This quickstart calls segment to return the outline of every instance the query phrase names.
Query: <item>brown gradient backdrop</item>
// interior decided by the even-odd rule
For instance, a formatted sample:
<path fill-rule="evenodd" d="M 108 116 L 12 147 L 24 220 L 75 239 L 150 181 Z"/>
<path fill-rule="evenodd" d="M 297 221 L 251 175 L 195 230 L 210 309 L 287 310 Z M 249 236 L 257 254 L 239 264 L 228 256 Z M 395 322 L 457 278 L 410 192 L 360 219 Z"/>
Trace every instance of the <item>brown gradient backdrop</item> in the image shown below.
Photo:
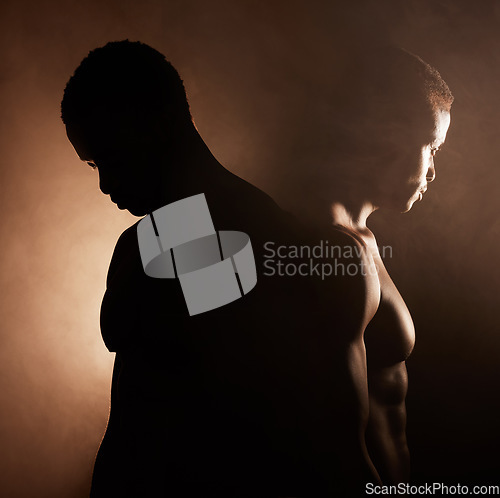
<path fill-rule="evenodd" d="M 415 318 L 418 336 L 415 352 L 409 363 L 410 379 L 408 428 L 416 480 L 484 483 L 500 476 L 498 402 L 500 341 L 498 320 L 500 139 L 500 2 L 422 1 L 356 3 L 325 1 L 250 2 L 158 1 L 3 1 L 1 7 L 1 171 L 1 202 L 0 471 L 0 495 L 8 497 L 84 497 L 88 492 L 93 459 L 107 420 L 112 356 L 101 342 L 98 319 L 107 268 L 116 238 L 135 218 L 118 210 L 97 189 L 97 174 L 76 159 L 59 120 L 59 105 L 65 82 L 88 50 L 114 39 L 144 40 L 167 55 L 184 78 L 197 126 L 217 157 L 230 169 L 274 194 L 280 190 L 272 175 L 293 167 L 294 146 L 308 140 L 309 104 L 317 85 L 335 74 L 335 64 L 352 41 L 370 42 L 385 35 L 438 67 L 456 95 L 451 131 L 444 151 L 437 158 L 437 179 L 423 202 L 407 215 L 377 213 L 373 221 L 381 244 L 394 246 L 394 254 L 388 265 Z"/>

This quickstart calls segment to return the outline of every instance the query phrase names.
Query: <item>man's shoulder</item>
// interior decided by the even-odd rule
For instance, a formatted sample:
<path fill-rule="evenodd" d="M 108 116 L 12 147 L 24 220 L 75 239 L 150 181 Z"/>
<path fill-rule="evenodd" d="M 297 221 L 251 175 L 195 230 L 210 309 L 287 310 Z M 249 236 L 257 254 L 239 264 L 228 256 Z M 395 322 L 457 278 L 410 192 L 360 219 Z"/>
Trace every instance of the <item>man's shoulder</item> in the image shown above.
<path fill-rule="evenodd" d="M 137 226 L 141 220 L 139 220 L 124 230 L 119 236 L 114 249 L 113 257 L 117 257 L 122 256 L 133 251 L 137 248 Z"/>
<path fill-rule="evenodd" d="M 241 230 L 257 237 L 277 231 L 285 230 L 291 222 L 291 216 L 280 207 L 271 196 L 256 186 L 239 177 L 231 174 L 230 178 L 216 188 L 207 188 L 206 196 L 209 209 L 212 215 L 216 229 L 225 230 Z"/>
<path fill-rule="evenodd" d="M 109 266 L 107 279 L 108 283 L 120 266 L 126 261 L 135 265 L 136 266 L 140 263 L 139 256 L 137 238 L 137 226 L 140 220 L 124 230 L 119 237 L 115 245 Z"/>
<path fill-rule="evenodd" d="M 380 290 L 377 271 L 369 250 L 362 238 L 339 227 L 328 227 L 320 230 L 306 230 L 301 232 L 300 245 L 296 247 L 289 247 L 280 251 L 291 261 L 296 258 L 295 266 L 301 265 L 302 273 L 308 273 L 309 286 L 312 291 L 314 306 L 324 315 L 337 318 L 347 324 L 358 320 L 369 319 L 376 311 L 378 304 L 378 297 Z M 364 324 L 359 323 L 360 328 Z"/>

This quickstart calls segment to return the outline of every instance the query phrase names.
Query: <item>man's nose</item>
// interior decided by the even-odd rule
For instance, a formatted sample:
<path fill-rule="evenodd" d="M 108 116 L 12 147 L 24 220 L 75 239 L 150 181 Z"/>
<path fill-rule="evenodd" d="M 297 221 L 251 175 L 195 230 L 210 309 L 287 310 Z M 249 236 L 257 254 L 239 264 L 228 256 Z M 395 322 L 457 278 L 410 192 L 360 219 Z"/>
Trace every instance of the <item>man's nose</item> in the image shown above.
<path fill-rule="evenodd" d="M 99 174 L 99 187 L 102 192 L 106 195 L 112 194 L 111 193 L 113 189 L 112 186 L 113 184 L 111 176 L 103 171 L 103 168 L 98 168 Z"/>
<path fill-rule="evenodd" d="M 430 183 L 430 182 L 434 181 L 436 175 L 435 174 L 435 169 L 433 159 L 428 169 L 426 176 L 426 180 Z"/>

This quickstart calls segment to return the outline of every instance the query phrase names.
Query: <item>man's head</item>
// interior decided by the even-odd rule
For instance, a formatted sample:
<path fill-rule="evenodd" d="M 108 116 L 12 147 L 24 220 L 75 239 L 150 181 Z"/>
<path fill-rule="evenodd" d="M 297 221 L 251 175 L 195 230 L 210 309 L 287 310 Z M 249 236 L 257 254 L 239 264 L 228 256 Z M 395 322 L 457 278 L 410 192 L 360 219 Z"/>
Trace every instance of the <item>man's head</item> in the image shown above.
<path fill-rule="evenodd" d="M 339 85 L 335 108 L 332 110 L 338 157 L 344 163 L 348 162 L 358 180 L 365 184 L 366 193 L 377 206 L 393 208 L 402 211 L 408 211 L 416 200 L 420 199 L 429 182 L 433 180 L 435 175 L 433 157 L 444 141 L 450 122 L 450 113 L 453 97 L 447 85 L 436 70 L 415 55 L 400 49 L 384 48 L 367 51 L 351 59 L 343 81 Z"/>
<path fill-rule="evenodd" d="M 123 119 L 148 126 L 154 120 L 171 120 L 189 122 L 191 118 L 183 82 L 175 69 L 160 52 L 143 43 L 125 40 L 110 43 L 91 51 L 78 67 L 66 85 L 61 106 L 62 121 L 67 125 L 86 124 L 93 121 L 96 115 L 112 119 Z"/>
<path fill-rule="evenodd" d="M 142 215 L 148 213 L 147 198 L 154 195 L 155 176 L 159 173 L 159 163 L 164 162 L 174 146 L 179 132 L 192 126 L 192 122 L 183 82 L 174 68 L 161 53 L 145 44 L 126 40 L 107 44 L 92 51 L 81 63 L 67 84 L 61 106 L 61 114 L 69 138 L 80 158 L 99 169 L 101 191 L 110 195 L 116 203 L 127 208 L 134 214 Z"/>

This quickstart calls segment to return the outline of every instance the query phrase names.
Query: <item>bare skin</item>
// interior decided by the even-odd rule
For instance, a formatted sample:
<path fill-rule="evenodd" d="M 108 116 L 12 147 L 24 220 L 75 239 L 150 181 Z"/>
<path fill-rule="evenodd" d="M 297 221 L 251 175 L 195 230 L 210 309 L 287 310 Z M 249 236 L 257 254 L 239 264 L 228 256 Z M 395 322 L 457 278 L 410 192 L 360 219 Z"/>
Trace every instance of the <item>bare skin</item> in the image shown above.
<path fill-rule="evenodd" d="M 364 248 L 376 271 L 373 275 L 366 274 L 367 285 L 374 288 L 366 303 L 367 309 L 376 310 L 362 333 L 367 354 L 357 360 L 361 366 L 366 360 L 366 401 L 370 407 L 366 425 L 365 440 L 371 460 L 383 483 L 408 482 L 410 469 L 408 448 L 405 434 L 406 418 L 405 400 L 408 382 L 405 362 L 413 349 L 415 338 L 414 326 L 408 309 L 387 271 L 381 258 L 375 237 L 366 225 L 367 218 L 379 207 L 395 208 L 407 212 L 415 201 L 422 200 L 428 184 L 435 179 L 434 155 L 445 140 L 451 117 L 447 111 L 435 112 L 433 125 L 428 139 L 413 148 L 414 161 L 406 152 L 407 164 L 399 164 L 399 169 L 390 174 L 383 173 L 383 183 L 373 185 L 373 200 L 357 199 L 354 194 L 343 202 L 336 201 L 331 207 L 332 222 L 337 229 L 350 235 Z M 391 188 L 399 196 L 384 196 Z M 411 154 L 411 144 L 403 144 Z M 414 163 L 413 169 L 407 167 Z"/>
<path fill-rule="evenodd" d="M 364 240 L 371 251 L 377 273 L 381 296 L 376 313 L 365 330 L 364 337 L 367 353 L 367 379 L 369 391 L 369 418 L 367 426 L 366 439 L 371 458 L 383 482 L 388 483 L 408 482 L 410 469 L 409 456 L 405 432 L 406 419 L 405 400 L 407 389 L 407 375 L 405 361 L 413 349 L 415 334 L 413 323 L 409 312 L 402 298 L 390 277 L 381 259 L 374 236 Z"/>
<path fill-rule="evenodd" d="M 177 200 L 204 193 L 216 230 L 241 230 L 250 236 L 256 263 L 258 285 L 242 298 L 203 314 L 189 316 L 178 279 L 148 278 L 142 266 L 135 224 L 122 233 L 114 250 L 101 309 L 101 333 L 108 349 L 116 353 L 111 392 L 111 410 L 107 428 L 96 458 L 91 489 L 91 498 L 154 496 L 231 498 L 365 496 L 365 483 L 395 483 L 408 480 L 409 462 L 405 432 L 406 360 L 414 345 L 414 328 L 407 308 L 384 266 L 374 234 L 367 228 L 367 219 L 378 207 L 407 212 L 423 195 L 435 175 L 433 157 L 445 138 L 450 120 L 451 95 L 433 70 L 408 53 L 390 51 L 363 55 L 362 64 L 346 64 L 346 86 L 323 101 L 312 95 L 311 118 L 303 135 L 292 148 L 297 167 L 280 180 L 295 203 L 292 216 L 279 208 L 266 194 L 229 172 L 214 158 L 193 124 L 180 79 L 159 53 L 146 46 L 126 41 L 109 44 L 101 52 L 93 51 L 69 81 L 61 107 L 68 137 L 79 157 L 99 172 L 99 187 L 119 208 L 141 217 Z M 326 279 L 314 272 L 289 278 L 264 274 L 266 243 L 311 246 L 323 241 L 348 251 L 339 256 L 314 257 L 314 263 L 335 264 L 335 273 Z M 309 256 L 299 256 L 292 265 L 308 267 Z M 305 163 L 295 154 L 307 153 Z"/>
<path fill-rule="evenodd" d="M 403 144 L 395 165 L 381 164 L 377 182 L 360 181 L 358 190 L 347 190 L 349 195 L 335 195 L 326 209 L 313 210 L 314 203 L 302 198 L 296 209 L 311 214 L 323 240 L 360 249 L 359 262 L 367 273 L 312 282 L 259 281 L 259 286 L 247 298 L 204 317 L 202 326 L 182 315 L 183 303 L 174 282 L 146 278 L 141 265 L 134 226 L 125 231 L 117 244 L 108 275 L 108 286 L 102 307 L 101 328 L 109 349 L 117 352 L 112 391 L 112 407 L 108 428 L 95 465 L 93 496 L 109 496 L 121 485 L 122 494 L 167 492 L 208 495 L 209 488 L 214 496 L 236 496 L 235 488 L 260 497 L 263 489 L 271 496 L 330 496 L 349 490 L 351 495 L 361 494 L 364 482 L 407 482 L 409 465 L 405 433 L 406 359 L 413 348 L 414 332 L 410 314 L 382 263 L 374 236 L 366 225 L 367 218 L 379 207 L 408 211 L 434 178 L 433 154 L 444 141 L 449 123 L 449 112 L 435 113 L 433 130 L 425 130 L 425 139 Z M 120 207 L 139 217 L 178 199 L 205 192 L 216 227 L 242 230 L 250 235 L 258 263 L 263 242 L 273 239 L 285 224 L 278 209 L 266 195 L 230 173 L 216 161 L 193 127 L 169 130 L 163 143 L 149 138 L 164 134 L 160 129 L 148 134 L 96 120 L 85 126 L 67 126 L 68 137 L 82 160 L 98 169 L 101 189 Z M 165 323 L 172 324 L 167 335 L 163 333 Z"/>
<path fill-rule="evenodd" d="M 119 239 L 109 269 L 106 292 L 101 309 L 101 330 L 108 349 L 117 352 L 113 377 L 110 420 L 95 463 L 92 496 L 132 495 L 219 496 L 297 496 L 329 496 L 347 491 L 356 496 L 364 482 L 379 480 L 363 437 L 369 413 L 366 358 L 363 332 L 378 308 L 377 279 L 343 277 L 314 282 L 259 277 L 259 285 L 246 298 L 202 316 L 203 320 L 189 318 L 176 281 L 146 277 L 138 253 L 136 226 L 128 228 Z M 130 131 L 116 124 L 101 131 L 96 123 L 91 125 L 92 134 L 80 126 L 67 126 L 67 134 L 81 160 L 98 169 L 101 190 L 121 208 L 141 216 L 178 199 L 204 192 L 216 227 L 241 230 L 250 235 L 259 271 L 262 266 L 263 243 L 282 237 L 284 242 L 295 242 L 300 230 L 288 229 L 285 215 L 265 194 L 228 172 L 214 159 L 194 128 L 177 131 L 178 135 L 167 145 L 141 142 L 131 148 Z M 329 241 L 340 246 L 361 246 L 354 237 L 329 228 Z M 335 333 L 325 334 L 325 323 L 333 323 Z M 365 266 L 371 265 L 369 253 L 363 255 Z M 338 296 L 333 305 L 328 297 L 333 294 Z"/>

